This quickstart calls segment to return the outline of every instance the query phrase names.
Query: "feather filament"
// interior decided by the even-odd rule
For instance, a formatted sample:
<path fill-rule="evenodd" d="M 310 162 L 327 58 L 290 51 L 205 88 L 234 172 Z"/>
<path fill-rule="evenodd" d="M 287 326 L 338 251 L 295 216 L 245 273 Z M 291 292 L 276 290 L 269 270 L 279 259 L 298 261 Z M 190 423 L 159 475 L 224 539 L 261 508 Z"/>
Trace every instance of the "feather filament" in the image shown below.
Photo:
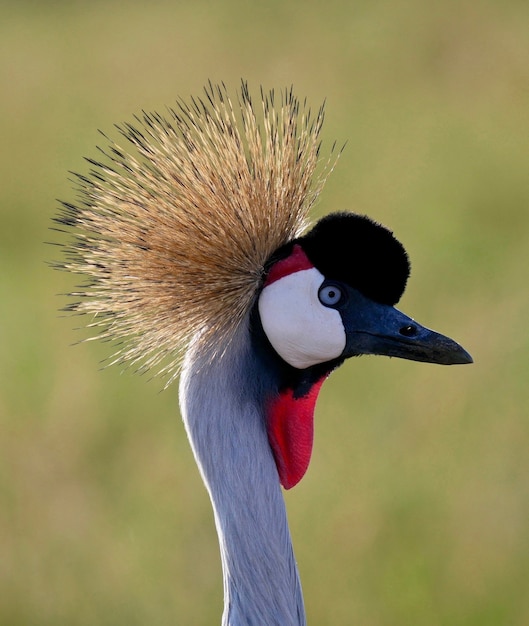
<path fill-rule="evenodd" d="M 70 295 L 77 299 L 66 308 L 72 312 L 90 315 L 99 338 L 116 342 L 117 349 L 109 363 L 124 363 L 167 376 L 168 384 L 177 376 L 183 354 L 193 337 L 205 346 L 215 346 L 211 354 L 221 353 L 252 305 L 263 277 L 263 266 L 274 251 L 304 231 L 309 212 L 334 164 L 332 157 L 320 168 L 320 136 L 324 115 L 323 105 L 313 118 L 305 103 L 301 107 L 291 88 L 282 92 L 278 104 L 275 93 L 261 91 L 261 108 L 257 111 L 246 83 L 242 82 L 235 107 L 224 85 L 207 85 L 203 97 L 179 102 L 165 114 L 143 112 L 131 122 L 115 126 L 124 143 L 123 147 L 103 133 L 107 146 L 99 149 L 101 160 L 89 159 L 89 174 L 75 174 L 77 201 L 62 203 L 62 212 L 55 220 L 71 237 L 63 246 L 64 258 L 56 267 L 89 277 L 88 282 Z"/>

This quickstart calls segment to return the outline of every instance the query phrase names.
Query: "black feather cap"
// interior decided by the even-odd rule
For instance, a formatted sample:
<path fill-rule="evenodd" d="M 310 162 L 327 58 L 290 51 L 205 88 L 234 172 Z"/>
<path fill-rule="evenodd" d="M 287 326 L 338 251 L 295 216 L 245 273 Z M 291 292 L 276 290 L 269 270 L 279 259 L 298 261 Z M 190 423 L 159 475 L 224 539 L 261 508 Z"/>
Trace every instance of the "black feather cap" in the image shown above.
<path fill-rule="evenodd" d="M 404 247 L 387 228 L 367 217 L 354 213 L 342 212 L 329 214 L 320 220 L 309 232 L 292 243 L 298 243 L 302 248 L 311 262 L 327 279 L 343 282 L 358 290 L 365 296 L 381 304 L 393 305 L 398 302 L 404 291 L 410 271 L 410 263 Z"/>

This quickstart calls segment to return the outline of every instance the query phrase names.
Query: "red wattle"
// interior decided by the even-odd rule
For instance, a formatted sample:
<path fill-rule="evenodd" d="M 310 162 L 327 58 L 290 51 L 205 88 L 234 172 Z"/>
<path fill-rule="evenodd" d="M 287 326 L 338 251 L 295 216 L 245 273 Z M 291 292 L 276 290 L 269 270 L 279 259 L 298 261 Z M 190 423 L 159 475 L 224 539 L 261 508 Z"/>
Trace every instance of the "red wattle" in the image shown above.
<path fill-rule="evenodd" d="M 268 437 L 274 456 L 281 484 L 286 490 L 294 487 L 304 475 L 310 462 L 313 444 L 314 426 L 314 409 L 318 394 L 325 377 L 313 384 L 307 394 L 299 398 L 295 397 L 292 389 L 287 389 L 283 391 L 270 402 L 268 409 Z"/>

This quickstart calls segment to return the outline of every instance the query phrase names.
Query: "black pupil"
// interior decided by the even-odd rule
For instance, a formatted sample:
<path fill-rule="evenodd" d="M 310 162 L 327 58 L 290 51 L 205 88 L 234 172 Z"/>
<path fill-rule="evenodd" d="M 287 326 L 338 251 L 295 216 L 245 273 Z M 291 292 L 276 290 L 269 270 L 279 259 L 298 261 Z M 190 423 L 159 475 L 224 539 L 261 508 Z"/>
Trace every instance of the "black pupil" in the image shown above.
<path fill-rule="evenodd" d="M 400 334 L 407 337 L 411 337 L 416 335 L 417 331 L 417 327 L 413 325 L 409 325 L 402 327 L 399 331 Z"/>

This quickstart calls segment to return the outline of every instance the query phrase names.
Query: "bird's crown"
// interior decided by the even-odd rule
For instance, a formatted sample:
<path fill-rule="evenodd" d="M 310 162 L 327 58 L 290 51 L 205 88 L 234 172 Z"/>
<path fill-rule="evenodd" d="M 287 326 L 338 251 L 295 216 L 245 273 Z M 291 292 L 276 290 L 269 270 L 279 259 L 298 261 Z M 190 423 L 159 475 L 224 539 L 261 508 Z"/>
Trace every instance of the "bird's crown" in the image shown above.
<path fill-rule="evenodd" d="M 77 201 L 63 203 L 57 222 L 71 237 L 64 246 L 65 258 L 57 267 L 87 276 L 89 281 L 72 295 L 77 299 L 68 308 L 74 312 L 91 314 L 101 337 L 123 344 L 112 361 L 123 361 L 166 373 L 171 381 L 177 373 L 182 354 L 193 337 L 201 337 L 204 343 L 213 336 L 220 351 L 250 310 L 263 277 L 265 263 L 274 251 L 302 234 L 308 214 L 332 166 L 329 160 L 317 175 L 323 107 L 314 116 L 289 88 L 278 95 L 261 90 L 259 106 L 255 106 L 247 86 L 243 81 L 234 106 L 225 86 L 207 85 L 203 98 L 192 98 L 189 103 L 181 100 L 164 114 L 143 112 L 131 123 L 116 126 L 124 145 L 104 136 L 107 143 L 99 159 L 87 159 L 91 167 L 89 173 L 76 175 Z"/>

